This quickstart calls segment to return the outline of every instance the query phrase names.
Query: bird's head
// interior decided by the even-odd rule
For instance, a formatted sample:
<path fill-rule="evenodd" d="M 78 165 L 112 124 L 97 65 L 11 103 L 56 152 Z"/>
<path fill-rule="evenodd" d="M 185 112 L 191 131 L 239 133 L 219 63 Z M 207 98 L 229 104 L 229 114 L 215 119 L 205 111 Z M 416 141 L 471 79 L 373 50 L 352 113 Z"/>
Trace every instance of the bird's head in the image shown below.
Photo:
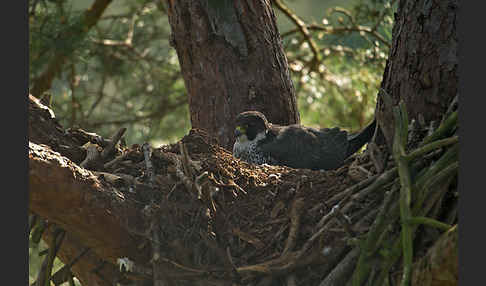
<path fill-rule="evenodd" d="M 261 113 L 257 111 L 247 111 L 241 113 L 236 117 L 236 121 L 235 136 L 236 140 L 240 142 L 252 141 L 256 139 L 264 137 L 267 131 L 268 127 L 268 122 L 265 116 Z"/>

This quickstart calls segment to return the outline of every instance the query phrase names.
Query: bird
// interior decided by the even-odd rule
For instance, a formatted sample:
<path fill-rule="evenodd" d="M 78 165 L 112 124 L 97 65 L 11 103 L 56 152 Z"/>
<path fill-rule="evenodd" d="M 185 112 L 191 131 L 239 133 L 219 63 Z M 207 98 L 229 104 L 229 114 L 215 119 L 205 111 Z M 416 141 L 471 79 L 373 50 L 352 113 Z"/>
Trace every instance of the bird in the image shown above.
<path fill-rule="evenodd" d="M 376 118 L 360 132 L 350 134 L 338 127 L 330 128 L 318 128 L 306 127 L 298 124 L 286 125 L 271 124 L 262 112 L 256 111 L 243 111 L 236 116 L 234 134 L 236 139 L 233 148 L 233 156 L 249 163 L 260 165 L 273 165 L 286 166 L 297 169 L 326 170 L 332 170 L 341 167 L 346 159 L 357 151 L 372 138 L 376 127 Z"/>

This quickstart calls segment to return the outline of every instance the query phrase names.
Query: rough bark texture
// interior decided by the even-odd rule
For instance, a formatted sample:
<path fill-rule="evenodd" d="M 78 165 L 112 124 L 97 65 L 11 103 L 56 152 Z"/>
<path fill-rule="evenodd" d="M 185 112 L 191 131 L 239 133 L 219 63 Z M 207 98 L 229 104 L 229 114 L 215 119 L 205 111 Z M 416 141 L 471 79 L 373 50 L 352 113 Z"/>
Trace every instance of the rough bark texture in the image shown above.
<path fill-rule="evenodd" d="M 141 240 L 129 232 L 130 227 L 144 227 L 139 214 L 140 210 L 132 202 L 126 201 L 123 195 L 99 180 L 90 172 L 77 166 L 70 160 L 53 151 L 48 147 L 29 142 L 29 209 L 44 218 L 48 219 L 68 232 L 60 250 L 59 257 L 67 264 L 86 247 L 92 248 L 91 252 L 73 266 L 73 271 L 84 285 L 112 285 L 105 282 L 92 270 L 101 265 L 104 269 L 100 269 L 102 276 L 109 277 L 113 275 L 117 258 L 122 257 L 134 257 L 140 261 L 148 261 L 149 254 L 132 246 L 140 244 Z M 50 239 L 50 233 L 46 233 L 46 240 Z"/>
<path fill-rule="evenodd" d="M 393 42 L 382 81 L 381 88 L 392 97 L 395 104 L 402 100 L 406 103 L 410 120 L 418 119 L 421 115 L 427 124 L 431 121 L 438 123 L 452 100 L 458 92 L 458 51 L 457 20 L 458 0 L 434 1 L 427 0 L 411 1 L 401 0 L 398 5 L 393 32 Z M 394 123 L 392 109 L 386 107 L 383 98 L 383 91 L 380 91 L 377 103 L 376 115 L 389 147 L 392 143 Z"/>
<path fill-rule="evenodd" d="M 71 268 L 74 274 L 85 285 L 112 285 L 120 275 L 115 264 L 118 257 L 134 256 L 141 261 L 146 261 L 150 258 L 147 249 L 138 249 L 131 246 L 141 244 L 141 236 L 132 235 L 138 227 L 143 227 L 143 223 L 140 219 L 140 207 L 124 198 L 123 194 L 116 192 L 114 188 L 100 180 L 89 171 L 78 166 L 86 155 L 86 151 L 81 147 L 87 140 L 80 140 L 80 133 L 66 131 L 62 126 L 58 124 L 52 112 L 33 96 L 29 96 L 29 123 L 28 127 L 29 141 L 29 210 L 66 230 L 66 235 L 57 256 L 65 263 L 69 263 L 87 247 L 91 249 Z M 46 243 L 52 239 L 51 227 L 42 235 Z"/>
<path fill-rule="evenodd" d="M 206 130 L 212 136 L 218 138 L 220 145 L 230 150 L 234 141 L 234 119 L 239 112 L 250 110 L 257 110 L 263 112 L 271 122 L 285 125 L 299 122 L 299 117 L 293 84 L 290 77 L 286 56 L 283 50 L 273 11 L 269 2 L 265 0 L 224 1 L 183 0 L 179 1 L 168 1 L 168 14 L 172 32 L 172 43 L 177 52 L 188 95 L 192 127 Z"/>
<path fill-rule="evenodd" d="M 451 286 L 458 285 L 458 226 L 455 227 L 443 234 L 428 251 L 425 257 L 421 258 L 415 265 L 412 278 L 412 285 L 423 286 Z"/>

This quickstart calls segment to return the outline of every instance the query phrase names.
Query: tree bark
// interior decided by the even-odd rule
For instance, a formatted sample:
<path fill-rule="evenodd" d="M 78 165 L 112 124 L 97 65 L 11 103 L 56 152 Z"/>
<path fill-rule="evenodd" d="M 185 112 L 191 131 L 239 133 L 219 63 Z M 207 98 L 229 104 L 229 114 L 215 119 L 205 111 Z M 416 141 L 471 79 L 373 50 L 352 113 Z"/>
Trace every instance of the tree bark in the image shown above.
<path fill-rule="evenodd" d="M 182 0 L 180 1 L 168 1 L 168 16 L 172 31 L 172 43 L 177 52 L 188 95 L 192 127 L 206 130 L 212 136 L 218 139 L 221 146 L 231 150 L 233 142 L 234 119 L 238 113 L 248 110 L 257 110 L 263 112 L 271 122 L 287 125 L 300 122 L 294 87 L 290 77 L 287 60 L 281 44 L 281 40 L 277 27 L 274 14 L 269 1 L 261 0 L 227 1 Z"/>
<path fill-rule="evenodd" d="M 67 231 L 66 237 L 59 251 L 59 256 L 64 263 L 68 263 L 86 247 L 91 248 L 90 253 L 73 266 L 72 270 L 81 282 L 85 285 L 112 285 L 117 273 L 115 265 L 119 257 L 129 257 L 140 262 L 148 261 L 149 253 L 146 249 L 140 250 L 132 246 L 141 244 L 142 238 L 131 233 L 134 229 L 143 229 L 144 224 L 140 214 L 141 209 L 130 201 L 125 199 L 121 193 L 104 184 L 89 171 L 81 168 L 65 157 L 45 146 L 29 142 L 29 210 L 54 223 Z M 48 231 L 44 237 L 48 242 L 52 238 Z M 92 271 L 100 266 L 99 273 Z"/>
<path fill-rule="evenodd" d="M 458 51 L 457 20 L 458 0 L 436 1 L 421 0 L 417 1 L 408 1 L 400 0 L 398 6 L 393 31 L 392 46 L 385 69 L 381 86 L 377 102 L 376 116 L 389 148 L 392 144 L 394 128 L 393 111 L 385 105 L 383 98 L 383 92 L 389 93 L 395 105 L 402 99 L 406 104 L 409 118 L 418 120 L 422 117 L 427 125 L 434 120 L 437 124 L 458 92 Z"/>
<path fill-rule="evenodd" d="M 458 285 L 458 227 L 457 225 L 442 235 L 428 251 L 426 255 L 415 264 L 412 279 L 412 285 L 429 286 L 451 286 Z"/>

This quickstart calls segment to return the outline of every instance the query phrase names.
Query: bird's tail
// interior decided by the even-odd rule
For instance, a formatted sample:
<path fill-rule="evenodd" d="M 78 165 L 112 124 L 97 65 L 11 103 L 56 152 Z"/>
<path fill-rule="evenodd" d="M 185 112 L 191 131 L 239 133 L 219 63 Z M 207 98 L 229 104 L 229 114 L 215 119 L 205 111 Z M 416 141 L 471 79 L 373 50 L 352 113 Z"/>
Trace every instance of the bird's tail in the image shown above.
<path fill-rule="evenodd" d="M 362 146 L 370 141 L 374 133 L 376 126 L 376 117 L 370 124 L 361 131 L 353 134 L 348 135 L 348 143 L 349 141 L 346 157 L 350 156 L 360 149 Z"/>

